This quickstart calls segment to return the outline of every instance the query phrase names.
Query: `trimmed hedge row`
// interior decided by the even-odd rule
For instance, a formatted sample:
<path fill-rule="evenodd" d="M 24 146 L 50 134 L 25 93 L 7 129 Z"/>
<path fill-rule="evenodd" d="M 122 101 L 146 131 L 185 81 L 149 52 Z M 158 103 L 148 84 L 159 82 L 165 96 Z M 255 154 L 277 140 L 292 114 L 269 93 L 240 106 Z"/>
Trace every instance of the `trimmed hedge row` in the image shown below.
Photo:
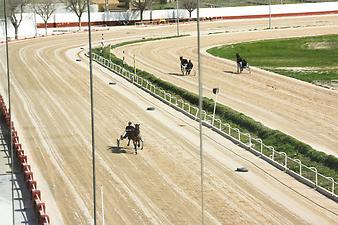
<path fill-rule="evenodd" d="M 289 157 L 301 159 L 304 164 L 317 167 L 318 171 L 324 175 L 332 177 L 336 180 L 338 179 L 338 158 L 332 155 L 328 155 L 323 152 L 317 151 L 308 145 L 296 139 L 277 130 L 273 130 L 267 127 L 247 116 L 221 104 L 217 104 L 216 113 L 221 120 L 230 124 L 235 127 L 239 128 L 243 132 L 248 132 L 252 135 L 261 139 L 267 145 L 271 145 L 278 151 L 287 153 Z M 136 71 L 138 75 L 144 78 L 173 95 L 178 96 L 193 105 L 198 106 L 198 95 L 156 77 L 148 72 L 137 69 Z M 132 72 L 134 72 L 134 68 L 128 65 L 124 64 L 122 60 L 118 58 L 113 54 L 111 54 L 111 59 L 114 63 L 119 65 Z M 213 110 L 214 100 L 203 97 L 203 109 L 211 113 Z M 95 53 L 109 59 L 109 48 L 104 48 L 102 52 L 101 49 L 94 49 Z M 118 47 L 124 45 L 119 43 Z M 113 49 L 118 46 L 112 46 Z M 128 44 L 132 43 L 136 42 L 128 42 Z"/>

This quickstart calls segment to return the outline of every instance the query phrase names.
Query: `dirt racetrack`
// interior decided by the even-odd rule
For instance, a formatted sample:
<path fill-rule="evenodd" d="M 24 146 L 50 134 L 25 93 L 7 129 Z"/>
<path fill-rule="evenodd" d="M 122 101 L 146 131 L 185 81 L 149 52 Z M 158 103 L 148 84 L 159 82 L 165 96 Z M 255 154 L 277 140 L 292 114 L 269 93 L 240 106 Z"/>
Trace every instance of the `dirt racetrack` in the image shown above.
<path fill-rule="evenodd" d="M 95 130 L 96 156 L 97 202 L 98 222 L 102 223 L 100 186 L 104 187 L 105 220 L 106 224 L 201 224 L 201 190 L 198 124 L 139 90 L 126 81 L 95 65 L 94 70 Z M 34 162 L 33 171 L 37 171 L 38 186 L 42 191 L 42 198 L 46 199 L 47 209 L 54 224 L 92 224 L 92 183 L 90 123 L 90 105 L 87 62 L 80 49 L 87 41 L 87 35 L 82 33 L 10 43 L 10 58 L 16 62 L 11 64 L 12 109 L 23 146 L 29 151 L 30 160 Z M 204 129 L 204 194 L 205 224 L 335 224 L 338 219 L 338 205 L 315 191 L 298 182 L 289 176 L 209 130 Z M 265 79 L 278 88 L 283 99 L 292 93 L 296 100 L 304 98 L 305 92 L 296 92 L 292 85 L 303 85 L 314 91 L 312 98 L 316 99 L 324 95 L 337 96 L 336 92 L 321 89 L 295 81 L 287 81 L 283 78 L 261 74 L 254 71 L 251 77 L 221 74 L 225 78 L 216 81 L 227 80 L 234 93 L 229 99 L 239 96 L 237 101 L 242 101 L 255 89 L 262 89 L 262 93 L 257 92 L 253 94 L 263 96 L 271 96 L 271 101 L 279 101 L 275 90 L 270 90 L 259 82 Z M 105 33 L 106 39 L 112 38 L 112 43 L 144 37 L 175 35 L 176 28 L 172 26 L 140 28 L 136 27 L 113 28 Z M 145 140 L 145 148 L 136 157 L 130 147 L 117 152 L 115 140 L 121 133 L 129 120 L 141 124 L 142 135 Z M 174 61 L 160 67 L 158 74 L 193 90 L 195 77 L 168 76 L 167 71 L 177 72 Z M 248 111 L 249 107 L 242 107 L 252 114 L 258 113 L 257 119 L 266 115 L 258 112 L 270 111 L 273 116 L 272 106 L 264 109 L 267 99 L 257 99 L 255 111 Z M 176 59 L 176 54 L 189 52 L 192 48 L 179 50 L 177 46 L 167 53 L 168 58 Z M 281 118 L 290 109 L 294 113 L 296 103 L 292 105 L 280 106 Z M 139 46 L 144 55 L 138 66 L 143 67 L 147 62 L 148 54 Z M 332 109 L 333 113 L 337 113 L 337 106 L 331 98 L 326 102 Z M 245 84 L 245 91 L 250 92 L 246 96 L 236 87 L 239 82 Z M 233 171 L 242 165 L 250 169 L 248 173 L 240 173 Z M 194 31 L 194 24 L 183 26 L 184 32 Z M 203 26 L 215 29 L 222 23 L 217 22 L 217 26 L 211 23 L 204 23 Z M 206 73 L 205 85 L 210 87 L 214 84 Z M 307 115 L 308 106 L 297 113 L 304 113 L 311 119 L 312 113 Z M 102 33 L 96 32 L 93 39 L 99 41 Z M 218 60 L 214 60 L 216 71 L 221 68 Z M 243 29 L 255 25 L 251 20 L 249 25 L 243 23 Z M 322 32 L 322 27 L 318 27 L 310 32 Z M 149 106 L 155 107 L 155 111 L 146 111 Z M 263 26 L 261 20 L 255 20 L 259 27 Z M 288 103 L 292 99 L 286 99 L 279 104 Z M 154 67 L 147 65 L 151 72 L 155 71 Z M 1 82 L 1 88 L 5 90 L 5 82 Z M 153 57 L 153 52 L 149 50 L 149 57 Z M 327 17 L 335 21 L 338 17 Z M 239 29 L 238 23 L 231 22 Z M 117 85 L 107 85 L 111 81 Z M 288 84 L 290 89 L 286 88 L 284 82 Z M 328 114 L 329 120 L 334 115 Z M 285 117 L 286 123 L 290 117 Z M 226 93 L 225 87 L 222 93 Z M 228 99 L 222 96 L 222 100 Z"/>

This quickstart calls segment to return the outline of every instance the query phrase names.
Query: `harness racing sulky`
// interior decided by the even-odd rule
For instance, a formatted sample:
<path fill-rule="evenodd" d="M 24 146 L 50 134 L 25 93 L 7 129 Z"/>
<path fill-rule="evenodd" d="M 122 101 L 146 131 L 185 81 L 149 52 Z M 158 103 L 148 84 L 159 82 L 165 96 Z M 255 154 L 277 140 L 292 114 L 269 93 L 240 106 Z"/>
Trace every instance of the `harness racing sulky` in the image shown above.
<path fill-rule="evenodd" d="M 248 70 L 249 74 L 251 73 L 251 70 L 248 62 L 243 58 L 242 59 L 238 53 L 236 53 L 237 70 L 237 72 L 238 74 L 242 72 L 244 69 Z"/>
<path fill-rule="evenodd" d="M 180 57 L 180 65 L 181 71 L 184 77 L 184 75 L 189 75 L 193 67 L 193 65 L 191 61 L 191 60 L 186 59 L 181 56 Z"/>
<path fill-rule="evenodd" d="M 140 124 L 135 124 L 135 128 L 134 125 L 133 127 L 130 121 L 128 124 L 128 125 L 125 130 L 124 134 L 123 134 L 118 138 L 117 139 L 117 146 L 118 150 L 120 149 L 121 145 L 121 141 L 124 139 L 128 139 L 127 147 L 128 146 L 129 146 L 131 140 L 133 143 L 134 148 L 134 152 L 135 156 L 137 153 L 137 149 L 143 150 L 143 140 L 140 133 Z"/>

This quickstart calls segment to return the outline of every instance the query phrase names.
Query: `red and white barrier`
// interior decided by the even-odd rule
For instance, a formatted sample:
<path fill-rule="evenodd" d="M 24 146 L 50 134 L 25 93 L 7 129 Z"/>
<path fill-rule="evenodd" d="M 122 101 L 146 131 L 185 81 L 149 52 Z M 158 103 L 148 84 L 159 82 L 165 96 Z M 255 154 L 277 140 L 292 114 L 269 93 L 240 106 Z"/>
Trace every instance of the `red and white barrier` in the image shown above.
<path fill-rule="evenodd" d="M 11 120 L 9 112 L 5 104 L 3 97 L 0 94 L 0 106 L 1 114 L 5 121 L 7 126 L 12 128 L 11 129 L 13 149 L 15 153 L 20 164 L 21 169 L 24 176 L 24 178 L 28 190 L 31 194 L 32 203 L 37 216 L 38 222 L 39 225 L 50 225 L 50 219 L 46 211 L 46 207 L 45 203 L 41 199 L 41 191 L 37 189 L 37 182 L 34 178 L 33 172 L 30 165 L 29 166 L 27 157 L 19 141 L 18 133 L 15 129 L 14 124 Z"/>

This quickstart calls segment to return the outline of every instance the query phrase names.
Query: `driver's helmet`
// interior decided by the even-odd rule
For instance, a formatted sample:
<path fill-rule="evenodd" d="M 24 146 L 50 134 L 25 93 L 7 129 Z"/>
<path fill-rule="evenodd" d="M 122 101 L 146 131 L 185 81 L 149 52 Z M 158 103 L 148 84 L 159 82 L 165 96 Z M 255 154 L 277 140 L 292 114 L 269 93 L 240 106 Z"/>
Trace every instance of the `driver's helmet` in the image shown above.
<path fill-rule="evenodd" d="M 129 125 L 131 125 L 133 123 L 129 121 L 128 124 Z"/>

